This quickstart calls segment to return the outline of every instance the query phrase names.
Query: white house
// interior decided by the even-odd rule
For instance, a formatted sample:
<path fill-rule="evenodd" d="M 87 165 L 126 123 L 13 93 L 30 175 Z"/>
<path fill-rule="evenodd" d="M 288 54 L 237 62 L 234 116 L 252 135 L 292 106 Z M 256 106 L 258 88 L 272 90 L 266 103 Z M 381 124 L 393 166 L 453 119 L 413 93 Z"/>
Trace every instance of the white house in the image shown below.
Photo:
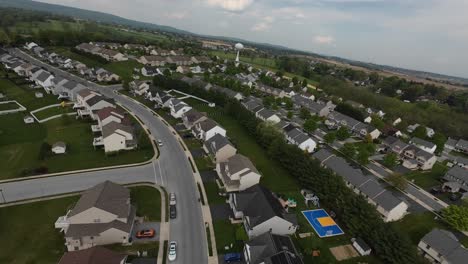
<path fill-rule="evenodd" d="M 34 123 L 34 118 L 30 116 L 25 116 L 23 119 L 23 120 L 25 124 L 29 124 Z"/>
<path fill-rule="evenodd" d="M 95 147 L 99 146 L 103 146 L 106 153 L 111 152 L 115 152 L 123 150 L 129 150 L 133 149 L 137 147 L 137 143 L 133 128 L 134 127 L 113 121 L 103 126 L 102 127 L 102 136 L 98 137 L 94 139 L 93 144 Z"/>
<path fill-rule="evenodd" d="M 270 122 L 274 124 L 276 124 L 280 122 L 281 120 L 279 116 L 275 114 L 275 112 L 271 110 L 264 108 L 259 111 L 255 113 L 256 117 L 266 122 Z"/>
<path fill-rule="evenodd" d="M 369 245 L 362 239 L 358 237 L 359 238 L 353 238 L 352 240 L 352 244 L 354 248 L 358 251 L 361 256 L 363 256 L 370 255 L 371 251 L 372 251 Z"/>
<path fill-rule="evenodd" d="M 290 235 L 295 233 L 298 226 L 296 215 L 293 213 L 288 213 L 283 207 L 277 197 L 269 190 L 259 185 L 257 185 L 237 193 L 231 193 L 229 197 L 229 204 L 236 219 L 242 219 L 244 227 L 250 239 L 268 232 L 277 235 Z"/>
<path fill-rule="evenodd" d="M 259 183 L 261 176 L 260 174 L 251 161 L 246 157 L 240 154 L 236 154 L 225 161 L 217 163 L 216 168 L 217 173 L 223 184 L 227 192 L 241 191 L 251 187 Z"/>
<path fill-rule="evenodd" d="M 51 151 L 55 154 L 62 154 L 66 153 L 66 144 L 63 142 L 59 141 L 52 145 Z"/>
<path fill-rule="evenodd" d="M 196 137 L 204 141 L 206 141 L 212 137 L 217 134 L 219 134 L 225 137 L 226 135 L 226 130 L 220 126 L 214 121 L 211 119 L 207 118 L 207 119 L 196 124 L 193 126 L 192 131 Z"/>
<path fill-rule="evenodd" d="M 109 181 L 105 181 L 85 191 L 74 207 L 63 216 L 59 217 L 55 223 L 55 227 L 62 230 L 65 236 L 65 244 L 69 252 L 91 248 L 95 246 L 113 244 L 129 244 L 133 229 L 136 213 L 136 208 L 130 204 L 130 191 L 126 188 Z"/>
<path fill-rule="evenodd" d="M 439 229 L 434 229 L 425 235 L 420 241 L 418 245 L 418 249 L 421 254 L 432 263 L 451 264 L 459 264 L 466 263 L 468 259 L 468 249 L 462 246 L 460 242 L 454 234 L 448 231 Z"/>
<path fill-rule="evenodd" d="M 149 90 L 150 86 L 150 81 L 147 81 L 143 80 L 141 81 L 133 81 L 129 83 L 130 88 L 132 89 L 135 94 L 140 95 L 140 96 L 144 94 Z"/>
<path fill-rule="evenodd" d="M 297 145 L 300 149 L 307 152 L 308 153 L 312 153 L 315 149 L 317 145 L 316 142 L 307 135 L 300 130 L 296 128 L 292 129 L 292 130 L 285 132 L 285 134 L 287 141 L 291 144 Z"/>
<path fill-rule="evenodd" d="M 171 114 L 174 118 L 182 118 L 183 115 L 187 112 L 193 108 L 184 102 L 176 98 L 174 98 L 169 102 L 169 106 Z"/>
<path fill-rule="evenodd" d="M 414 137 L 410 140 L 410 144 L 412 144 L 429 153 L 434 154 L 435 150 L 437 149 L 437 145 L 434 144 L 434 143 L 415 137 Z"/>

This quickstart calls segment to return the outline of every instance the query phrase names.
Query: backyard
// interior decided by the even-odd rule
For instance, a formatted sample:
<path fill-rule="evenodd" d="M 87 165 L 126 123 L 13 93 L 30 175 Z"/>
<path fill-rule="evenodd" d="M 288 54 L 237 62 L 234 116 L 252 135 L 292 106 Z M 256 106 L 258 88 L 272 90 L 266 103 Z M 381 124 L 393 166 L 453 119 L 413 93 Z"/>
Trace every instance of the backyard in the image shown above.
<path fill-rule="evenodd" d="M 413 171 L 405 175 L 406 178 L 422 188 L 427 190 L 435 186 L 437 186 L 441 184 L 441 180 L 443 176 L 444 176 L 448 169 L 446 166 L 441 163 L 437 162 L 433 166 L 432 170 L 426 172 L 420 171 Z"/>
<path fill-rule="evenodd" d="M 63 107 L 61 106 L 56 106 L 44 109 L 33 114 L 40 120 L 48 118 L 53 116 L 60 115 L 61 115 L 74 112 L 72 105 L 68 105 Z"/>
<path fill-rule="evenodd" d="M 40 108 L 44 106 L 55 104 L 59 103 L 56 96 L 51 95 L 44 93 L 43 90 L 38 90 L 30 88 L 27 84 L 17 85 L 11 80 L 5 79 L 0 78 L 0 93 L 4 94 L 8 100 L 16 100 L 30 111 Z M 35 92 L 37 91 L 43 92 L 44 97 L 42 98 L 35 98 Z"/>
<path fill-rule="evenodd" d="M 36 123 L 32 124 L 24 124 L 22 114 L 12 114 L 8 115 L 0 116 L 0 135 L 0 159 L 5 161 L 0 166 L 2 172 L 0 179 L 6 179 L 29 176 L 34 174 L 49 173 L 75 170 L 126 164 L 141 162 L 148 160 L 155 154 L 150 141 L 146 134 L 142 132 L 139 141 L 139 147 L 137 150 L 127 151 L 114 155 L 105 155 L 103 150 L 95 150 L 92 144 L 93 140 L 93 135 L 90 128 L 92 123 L 85 120 L 77 120 L 73 117 L 62 117 L 40 124 Z M 44 142 L 51 145 L 61 140 L 67 144 L 67 153 L 62 155 L 52 155 L 48 150 L 41 153 L 41 148 Z"/>
<path fill-rule="evenodd" d="M 56 264 L 65 250 L 63 234 L 54 228 L 54 222 L 76 203 L 79 198 L 78 196 L 69 197 L 15 206 L 0 208 L 0 237 L 9 239 L 0 239 L 0 263 L 23 264 L 29 263 Z M 143 208 L 136 212 L 140 215 L 146 215 L 148 219 L 158 220 L 160 217 L 160 196 L 158 191 L 150 187 L 131 187 L 131 193 L 132 203 L 139 208 Z M 110 246 L 113 249 L 122 252 L 134 252 L 137 250 L 146 250 L 157 251 L 158 243 L 153 243 L 149 244 L 142 244 L 126 247 L 114 245 Z"/>

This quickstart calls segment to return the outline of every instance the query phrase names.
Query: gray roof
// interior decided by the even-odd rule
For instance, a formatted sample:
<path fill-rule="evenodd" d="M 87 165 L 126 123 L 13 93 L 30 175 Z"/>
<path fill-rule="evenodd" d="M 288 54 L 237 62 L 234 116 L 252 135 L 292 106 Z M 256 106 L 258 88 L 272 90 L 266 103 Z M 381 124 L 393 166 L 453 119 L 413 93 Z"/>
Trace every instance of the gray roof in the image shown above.
<path fill-rule="evenodd" d="M 127 217 L 129 212 L 130 196 L 130 191 L 126 188 L 110 181 L 106 181 L 91 188 L 84 192 L 73 209 L 70 211 L 69 217 L 73 216 L 94 207 L 101 209 L 107 212 L 111 213 L 120 217 Z"/>
<path fill-rule="evenodd" d="M 428 141 L 415 137 L 413 137 L 410 141 L 412 144 L 425 147 L 431 149 L 436 146 L 434 143 Z"/>
<path fill-rule="evenodd" d="M 242 155 L 238 154 L 236 154 L 228 159 L 226 162 L 227 165 L 231 174 L 234 174 L 247 168 L 250 172 L 251 171 L 255 173 L 260 174 L 256 168 L 250 160 L 246 157 Z"/>
<path fill-rule="evenodd" d="M 453 179 L 454 178 L 459 180 L 459 181 L 468 183 L 468 170 L 464 168 L 462 168 L 458 166 L 454 166 L 445 174 L 444 179 L 446 179 L 452 181 Z"/>
<path fill-rule="evenodd" d="M 191 110 L 187 111 L 184 115 L 186 118 L 188 122 L 194 122 L 204 117 L 204 115 L 196 110 L 192 108 Z"/>
<path fill-rule="evenodd" d="M 445 142 L 445 146 L 446 145 L 453 148 L 455 147 L 458 141 L 452 138 L 447 138 L 449 139 Z"/>
<path fill-rule="evenodd" d="M 334 112 L 328 116 L 328 118 L 335 121 L 341 125 L 345 125 L 347 127 L 351 129 L 358 124 L 360 123 L 362 123 L 357 120 L 353 118 L 346 115 L 342 114 L 338 112 Z"/>
<path fill-rule="evenodd" d="M 37 78 L 37 80 L 41 81 L 42 82 L 46 81 L 51 75 L 49 72 L 44 71 L 42 72 L 41 72 Z"/>
<path fill-rule="evenodd" d="M 457 142 L 456 147 L 459 148 L 468 149 L 468 141 L 463 139 L 461 139 Z"/>
<path fill-rule="evenodd" d="M 113 99 L 108 98 L 101 95 L 96 95 L 86 100 L 86 104 L 90 105 L 88 106 L 93 106 L 102 101 L 109 102 L 107 103 L 113 104 L 115 103 Z"/>
<path fill-rule="evenodd" d="M 234 148 L 234 147 L 229 140 L 225 137 L 219 134 L 216 134 L 216 135 L 212 137 L 205 142 L 204 143 L 205 146 L 211 154 L 215 155 L 217 152 L 219 150 L 224 147 L 228 145 Z"/>
<path fill-rule="evenodd" d="M 462 247 L 460 243 L 453 233 L 444 230 L 438 229 L 434 229 L 424 236 L 421 240 L 432 248 L 440 254 L 442 255 L 442 257 L 450 263 L 457 264 L 465 263 L 468 258 L 468 250 Z"/>
<path fill-rule="evenodd" d="M 102 127 L 102 134 L 103 138 L 105 138 L 111 135 L 117 130 L 121 130 L 131 134 L 133 134 L 134 130 L 133 127 L 112 121 L 113 122 L 111 122 L 107 124 Z"/>
<path fill-rule="evenodd" d="M 214 121 L 211 119 L 209 118 L 199 123 L 200 127 L 203 131 L 208 131 L 212 129 L 217 126 L 219 125 Z"/>
<path fill-rule="evenodd" d="M 259 264 L 263 263 L 268 264 L 302 264 L 303 262 L 296 249 L 290 237 L 271 234 L 269 231 L 252 239 L 246 243 L 250 251 L 250 264 Z"/>
<path fill-rule="evenodd" d="M 75 251 L 67 252 L 62 256 L 58 264 L 120 264 L 127 256 L 123 254 L 114 252 L 110 250 L 103 247 L 93 247 L 87 249 Z"/>
<path fill-rule="evenodd" d="M 313 154 L 313 157 L 317 159 L 321 162 L 322 162 L 327 159 L 334 155 L 333 153 L 332 153 L 326 149 L 320 149 L 320 150 Z"/>
<path fill-rule="evenodd" d="M 295 218 L 295 214 L 290 214 L 285 211 L 281 205 L 277 197 L 274 196 L 272 192 L 264 187 L 259 185 L 255 185 L 245 190 L 235 194 L 234 195 L 235 202 L 237 210 L 243 212 L 244 216 L 248 216 L 249 218 L 251 227 L 256 226 L 276 216 L 280 217 L 284 219 L 288 218 L 292 224 L 297 225 L 297 219 Z"/>
<path fill-rule="evenodd" d="M 263 109 L 258 112 L 258 115 L 265 119 L 267 119 L 275 115 L 275 112 L 271 110 L 265 108 Z"/>
<path fill-rule="evenodd" d="M 359 237 L 357 237 L 355 242 L 365 251 L 371 250 L 370 246 L 362 239 Z"/>

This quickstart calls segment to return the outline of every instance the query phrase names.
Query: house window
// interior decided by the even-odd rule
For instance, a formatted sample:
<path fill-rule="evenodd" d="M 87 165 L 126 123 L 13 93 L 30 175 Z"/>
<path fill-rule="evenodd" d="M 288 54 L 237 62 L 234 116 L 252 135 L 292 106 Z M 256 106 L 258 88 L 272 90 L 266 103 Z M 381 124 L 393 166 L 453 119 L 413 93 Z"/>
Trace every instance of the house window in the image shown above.
<path fill-rule="evenodd" d="M 430 249 L 430 245 L 426 245 L 426 249 L 429 250 Z"/>
<path fill-rule="evenodd" d="M 79 248 L 75 246 L 74 249 L 75 251 L 79 250 Z"/>
<path fill-rule="evenodd" d="M 92 236 L 89 238 L 92 240 L 95 238 Z"/>

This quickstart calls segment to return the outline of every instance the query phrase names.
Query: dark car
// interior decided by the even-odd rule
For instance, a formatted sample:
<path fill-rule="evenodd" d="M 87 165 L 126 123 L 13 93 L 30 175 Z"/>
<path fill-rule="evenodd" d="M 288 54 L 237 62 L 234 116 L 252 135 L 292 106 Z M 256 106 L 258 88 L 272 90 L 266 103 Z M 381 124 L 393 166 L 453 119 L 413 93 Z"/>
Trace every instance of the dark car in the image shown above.
<path fill-rule="evenodd" d="M 240 262 L 241 260 L 241 254 L 239 253 L 228 253 L 224 255 L 224 261 L 227 263 L 236 262 Z"/>
<path fill-rule="evenodd" d="M 433 187 L 432 189 L 431 187 L 430 193 L 434 195 L 437 194 L 441 193 L 442 191 L 440 187 Z"/>
<path fill-rule="evenodd" d="M 170 205 L 169 210 L 170 208 L 170 217 L 171 219 L 175 219 L 177 215 L 176 210 L 176 206 L 174 205 Z"/>
<path fill-rule="evenodd" d="M 449 198 L 451 201 L 457 201 L 461 199 L 461 195 L 456 193 L 452 193 Z"/>

